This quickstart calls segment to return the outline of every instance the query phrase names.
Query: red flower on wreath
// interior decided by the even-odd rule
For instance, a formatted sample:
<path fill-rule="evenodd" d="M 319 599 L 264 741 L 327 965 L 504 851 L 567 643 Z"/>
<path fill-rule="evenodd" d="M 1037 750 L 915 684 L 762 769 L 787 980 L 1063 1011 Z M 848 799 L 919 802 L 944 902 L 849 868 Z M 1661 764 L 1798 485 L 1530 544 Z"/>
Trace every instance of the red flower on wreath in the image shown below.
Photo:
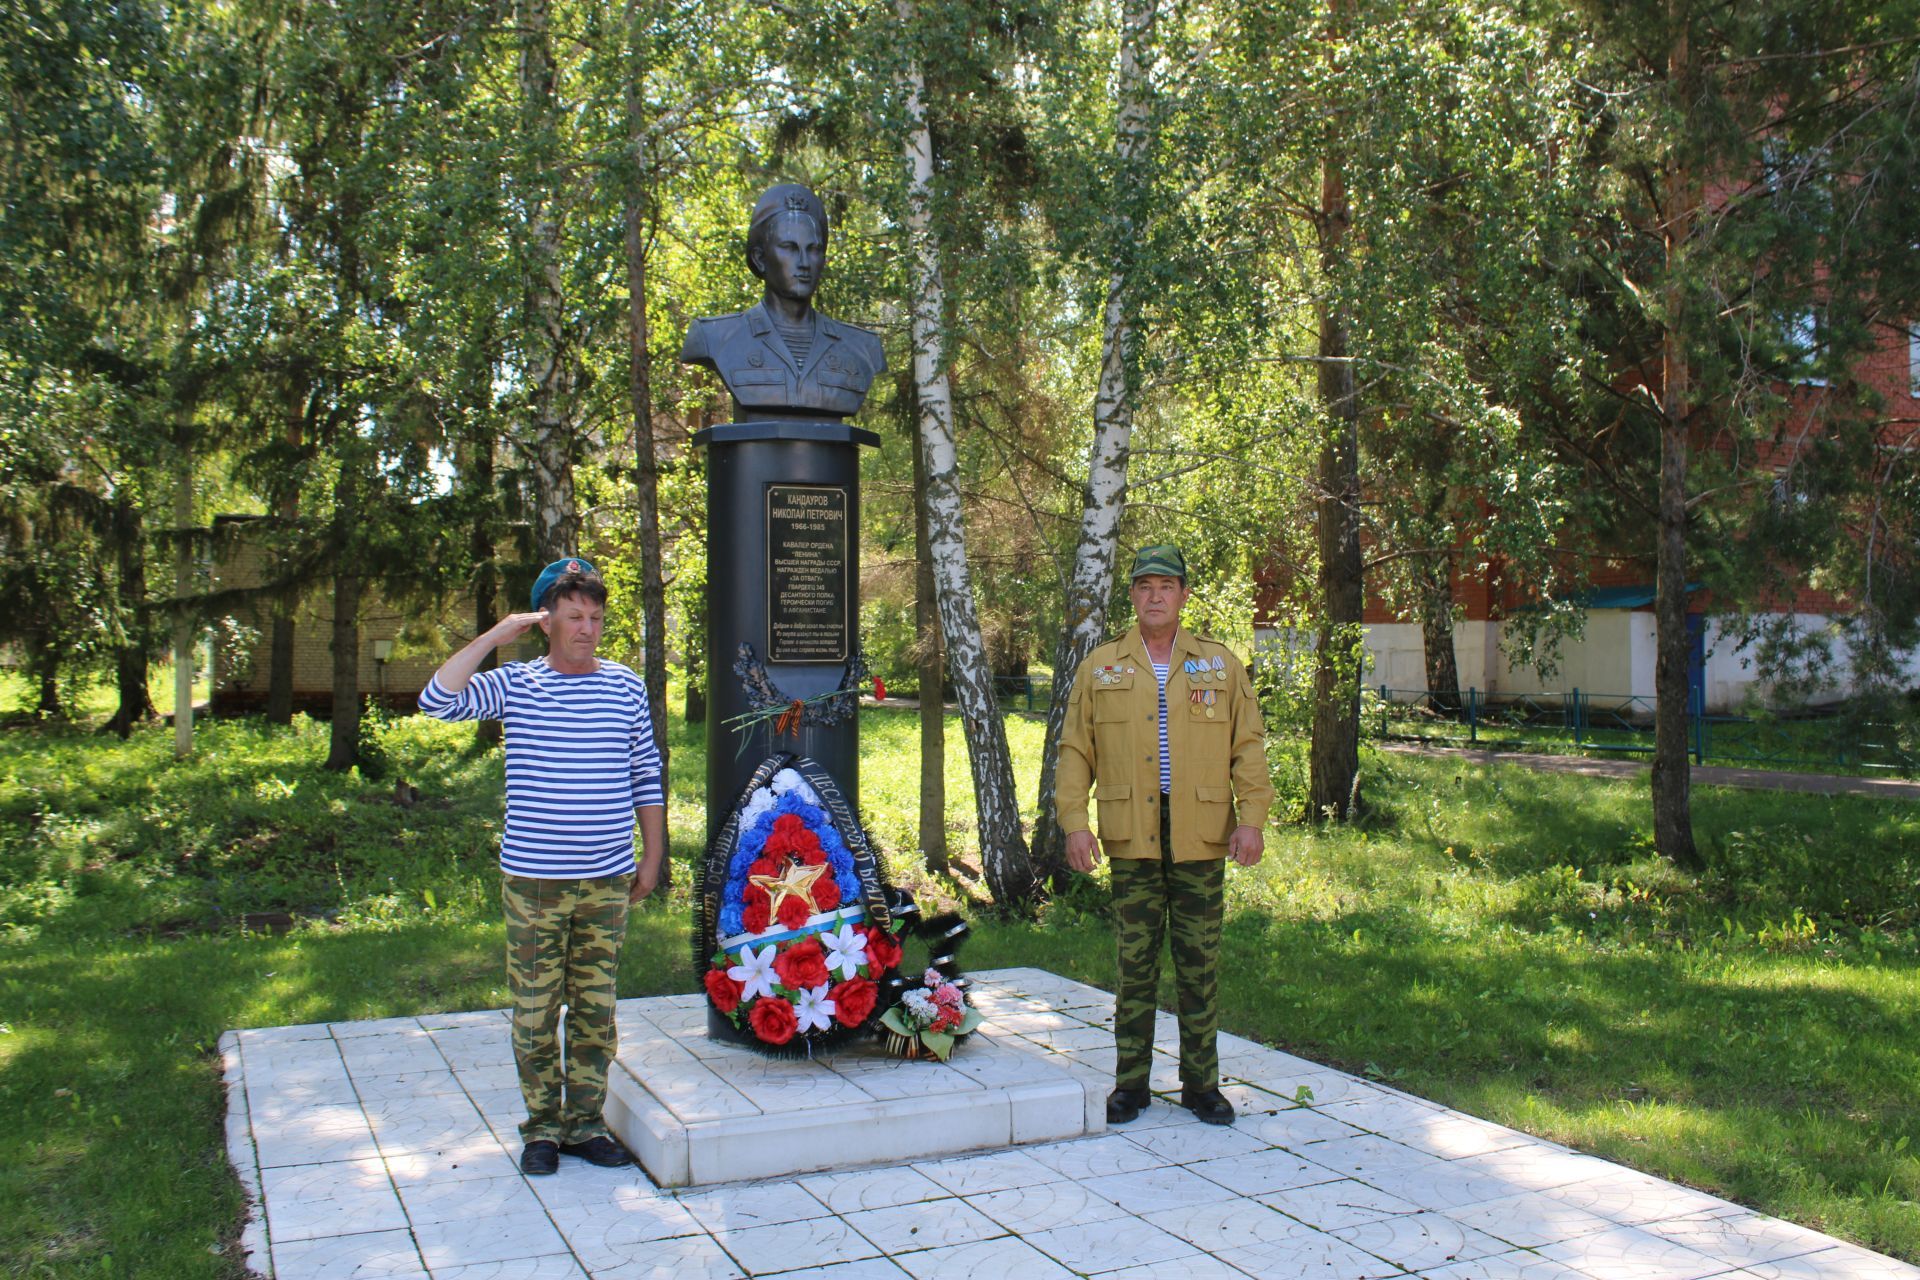
<path fill-rule="evenodd" d="M 811 836 L 803 820 L 796 815 L 787 814 L 778 817 L 763 847 L 763 856 L 778 860 L 803 848 L 805 840 Z"/>
<path fill-rule="evenodd" d="M 783 899 L 775 916 L 783 927 L 789 929 L 799 929 L 813 913 L 811 905 L 805 898 L 797 895 L 790 895 Z"/>
<path fill-rule="evenodd" d="M 749 876 L 761 876 L 771 877 L 779 875 L 781 859 L 769 856 L 762 856 L 749 867 Z M 766 890 L 756 890 L 764 895 Z M 749 892 L 756 891 L 750 887 Z"/>
<path fill-rule="evenodd" d="M 872 1012 L 877 1000 L 877 985 L 868 979 L 852 978 L 834 985 L 829 992 L 829 997 L 835 1004 L 837 1020 L 844 1026 L 853 1027 L 862 1024 Z"/>
<path fill-rule="evenodd" d="M 755 890 L 750 893 L 758 893 L 759 901 L 748 900 L 743 908 L 743 927 L 747 932 L 756 934 L 765 932 L 771 925 L 771 915 L 765 890 Z"/>
<path fill-rule="evenodd" d="M 880 975 L 899 966 L 903 955 L 902 949 L 891 933 L 881 928 L 870 926 L 864 929 L 868 941 L 867 950 L 870 972 Z"/>
<path fill-rule="evenodd" d="M 774 968 L 782 984 L 792 990 L 809 989 L 828 983 L 830 979 L 823 949 L 816 940 L 810 938 L 803 942 L 788 948 L 775 959 Z"/>
<path fill-rule="evenodd" d="M 742 984 L 730 978 L 724 968 L 712 968 L 705 973 L 704 981 L 707 992 L 715 1008 L 723 1014 L 732 1014 L 738 1006 L 743 988 Z"/>
<path fill-rule="evenodd" d="M 793 1005 L 787 1000 L 775 996 L 758 998 L 753 1004 L 748 1014 L 748 1022 L 755 1035 L 764 1042 L 775 1045 L 785 1044 L 793 1038 L 797 1028 L 797 1018 Z"/>
<path fill-rule="evenodd" d="M 823 875 L 814 884 L 813 895 L 816 911 L 832 911 L 841 904 L 840 888 L 831 876 Z"/>

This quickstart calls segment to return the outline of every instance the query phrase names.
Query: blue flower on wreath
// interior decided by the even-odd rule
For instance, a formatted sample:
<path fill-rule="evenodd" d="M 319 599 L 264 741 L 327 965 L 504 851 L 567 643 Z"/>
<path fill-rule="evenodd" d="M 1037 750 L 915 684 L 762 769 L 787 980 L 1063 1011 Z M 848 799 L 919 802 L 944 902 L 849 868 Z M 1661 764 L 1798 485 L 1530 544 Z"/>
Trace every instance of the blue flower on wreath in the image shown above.
<path fill-rule="evenodd" d="M 756 820 L 739 838 L 731 858 L 717 924 L 721 936 L 732 936 L 744 931 L 744 898 L 750 867 L 760 857 L 779 817 L 787 815 L 797 816 L 819 840 L 840 893 L 842 903 L 849 905 L 863 901 L 851 853 L 839 832 L 823 810 L 790 791 L 777 799 L 771 808 L 762 808 Z"/>

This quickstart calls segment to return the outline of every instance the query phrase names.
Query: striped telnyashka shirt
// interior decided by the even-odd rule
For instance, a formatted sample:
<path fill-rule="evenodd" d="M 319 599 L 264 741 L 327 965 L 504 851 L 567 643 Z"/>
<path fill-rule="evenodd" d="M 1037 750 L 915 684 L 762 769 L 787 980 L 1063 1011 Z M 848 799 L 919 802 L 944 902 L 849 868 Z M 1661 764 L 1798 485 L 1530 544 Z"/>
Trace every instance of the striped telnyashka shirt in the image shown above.
<path fill-rule="evenodd" d="M 504 872 L 517 876 L 552 879 L 605 877 L 634 870 L 635 807 L 664 804 L 664 786 L 643 681 L 632 669 L 603 659 L 594 673 L 575 675 L 559 673 L 541 658 L 476 673 L 462 692 L 450 694 L 434 678 L 418 697 L 421 711 L 446 722 L 498 718 L 505 728 L 507 808 L 499 861 Z"/>
<path fill-rule="evenodd" d="M 1171 792 L 1171 762 L 1168 735 L 1168 709 L 1166 699 L 1166 687 L 1170 674 L 1170 663 L 1153 662 L 1149 659 L 1157 681 L 1159 694 L 1158 713 L 1159 777 L 1160 789 L 1163 794 Z"/>

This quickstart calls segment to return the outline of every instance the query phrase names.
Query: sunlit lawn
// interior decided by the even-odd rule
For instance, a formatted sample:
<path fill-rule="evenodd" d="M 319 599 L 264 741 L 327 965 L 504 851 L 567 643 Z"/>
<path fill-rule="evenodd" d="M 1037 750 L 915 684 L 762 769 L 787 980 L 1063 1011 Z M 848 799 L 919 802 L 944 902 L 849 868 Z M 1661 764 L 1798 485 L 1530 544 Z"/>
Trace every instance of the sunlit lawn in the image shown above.
<path fill-rule="evenodd" d="M 76 690 L 63 685 L 60 691 L 65 711 L 80 724 L 96 723 L 110 716 L 119 704 L 115 686 L 97 681 L 86 682 Z M 37 705 L 38 687 L 16 671 L 0 669 L 0 719 L 27 714 Z M 150 669 L 149 695 L 158 716 L 171 717 L 174 703 L 173 667 L 171 662 L 159 662 Z M 211 686 L 202 672 L 194 684 L 194 702 L 203 705 L 209 696 Z"/>
<path fill-rule="evenodd" d="M 1880 801 L 1698 790 L 1695 822 L 1718 871 L 1699 882 L 1653 858 L 1640 786 L 1396 757 L 1367 761 L 1368 818 L 1354 830 L 1273 829 L 1262 868 L 1232 874 L 1222 984 L 1226 1028 L 1920 1261 L 1920 1167 L 1912 1150 L 1920 1053 L 1914 924 L 1920 810 Z M 243 1198 L 225 1160 L 216 1042 L 227 1028 L 502 1005 L 493 849 L 502 804 L 499 757 L 470 751 L 471 729 L 414 719 L 381 731 L 387 765 L 423 790 L 420 807 L 395 806 L 392 783 L 324 773 L 325 725 L 270 732 L 256 722 L 202 721 L 193 760 L 173 761 L 169 729 L 150 725 L 127 744 L 74 729 L 0 732 L 0 1096 L 15 1121 L 0 1138 L 0 1269 L 23 1275 L 230 1275 Z M 676 896 L 637 913 L 621 976 L 627 995 L 687 990 L 687 871 L 701 841 L 703 735 L 676 728 L 671 798 Z M 1114 964 L 1098 877 L 1024 925 L 976 914 L 969 966 L 1034 964 L 1109 986 Z M 917 726 L 912 712 L 868 710 L 863 720 L 863 805 L 902 878 L 926 894 L 969 897 L 977 879 L 932 880 L 911 865 L 918 800 Z M 963 735 L 948 721 L 948 823 L 956 856 L 977 867 Z M 1039 723 L 1012 716 L 1007 728 L 1026 787 L 1038 773 Z"/>

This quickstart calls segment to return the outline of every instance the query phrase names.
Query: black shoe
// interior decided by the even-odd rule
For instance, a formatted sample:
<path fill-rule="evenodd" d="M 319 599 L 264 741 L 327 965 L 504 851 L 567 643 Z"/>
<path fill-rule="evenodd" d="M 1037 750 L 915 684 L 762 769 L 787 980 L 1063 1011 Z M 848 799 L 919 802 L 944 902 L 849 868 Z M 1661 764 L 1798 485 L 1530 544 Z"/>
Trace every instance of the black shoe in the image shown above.
<path fill-rule="evenodd" d="M 1106 1119 L 1109 1124 L 1125 1124 L 1135 1119 L 1151 1103 L 1151 1095 L 1148 1089 L 1143 1088 L 1135 1089 L 1117 1088 L 1110 1093 L 1106 1103 Z"/>
<path fill-rule="evenodd" d="M 622 1146 L 605 1136 L 596 1136 L 584 1141 L 559 1144 L 558 1151 L 562 1154 L 580 1158 L 596 1166 L 613 1168 L 627 1166 L 633 1162 L 633 1158 Z"/>
<path fill-rule="evenodd" d="M 558 1144 L 550 1140 L 536 1140 L 526 1144 L 520 1159 L 520 1168 L 523 1173 L 530 1176 L 551 1175 L 557 1173 L 559 1149 Z"/>
<path fill-rule="evenodd" d="M 1192 1089 L 1183 1087 L 1180 1104 L 1191 1111 L 1203 1122 L 1216 1125 L 1231 1125 L 1236 1117 L 1235 1109 L 1218 1088 Z"/>

